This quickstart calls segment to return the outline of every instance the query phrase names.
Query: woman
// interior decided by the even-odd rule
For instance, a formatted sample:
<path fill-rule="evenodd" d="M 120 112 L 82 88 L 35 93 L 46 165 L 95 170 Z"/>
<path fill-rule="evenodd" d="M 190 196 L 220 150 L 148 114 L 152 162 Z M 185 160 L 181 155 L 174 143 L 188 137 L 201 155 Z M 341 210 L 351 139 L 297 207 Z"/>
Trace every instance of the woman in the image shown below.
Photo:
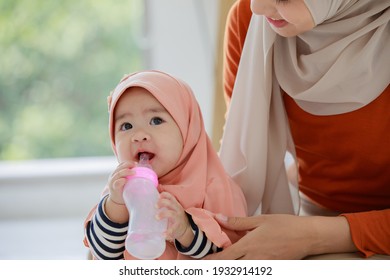
<path fill-rule="evenodd" d="M 248 203 L 249 214 L 264 214 L 247 218 L 220 217 L 220 223 L 229 229 L 250 231 L 244 238 L 212 258 L 243 259 L 299 259 L 310 255 L 359 251 L 366 257 L 376 254 L 390 254 L 390 115 L 386 109 L 390 103 L 390 25 L 390 1 L 349 0 L 329 1 L 299 0 L 280 1 L 270 0 L 240 0 L 234 6 L 229 15 L 226 34 L 224 83 L 229 111 L 225 128 L 220 154 L 226 169 L 242 187 Z M 298 168 L 298 183 L 301 197 L 299 202 L 295 188 L 289 185 L 284 166 L 286 150 L 294 154 Z"/>

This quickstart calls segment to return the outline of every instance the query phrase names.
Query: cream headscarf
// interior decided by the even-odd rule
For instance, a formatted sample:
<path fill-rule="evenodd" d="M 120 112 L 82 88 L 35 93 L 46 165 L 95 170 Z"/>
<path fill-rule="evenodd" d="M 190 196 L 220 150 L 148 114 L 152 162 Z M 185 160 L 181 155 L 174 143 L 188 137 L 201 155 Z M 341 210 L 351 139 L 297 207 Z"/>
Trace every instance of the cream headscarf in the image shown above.
<path fill-rule="evenodd" d="M 239 235 L 233 231 L 222 229 L 214 218 L 215 214 L 221 213 L 227 216 L 247 216 L 246 202 L 241 189 L 227 174 L 209 138 L 206 133 L 200 108 L 190 87 L 185 82 L 166 73 L 158 71 L 142 71 L 125 76 L 114 90 L 109 101 L 109 128 L 112 146 L 116 154 L 114 138 L 114 112 L 117 102 L 125 91 L 131 87 L 142 87 L 151 93 L 164 107 L 170 114 L 177 124 L 181 132 L 183 140 L 183 150 L 176 167 L 167 174 L 159 178 L 159 191 L 165 191 L 173 194 L 185 210 L 189 213 L 196 224 L 216 246 L 223 248 L 228 246 L 239 239 Z M 168 259 L 185 258 L 180 255 L 170 242 L 161 259 Z M 125 258 L 132 258 L 126 251 Z"/>
<path fill-rule="evenodd" d="M 286 151 L 295 152 L 281 95 L 280 88 L 292 97 L 303 110 L 316 115 L 330 115 L 348 112 L 361 108 L 379 96 L 388 85 L 390 80 L 390 15 L 390 0 L 332 0 L 326 1 L 304 0 L 316 24 L 314 29 L 298 36 L 290 38 L 281 37 L 273 31 L 263 16 L 254 14 L 250 23 L 240 62 L 221 146 L 220 155 L 226 169 L 242 187 L 248 203 L 249 214 L 257 213 L 298 213 L 299 201 L 297 189 L 289 187 L 285 172 L 284 159 Z"/>

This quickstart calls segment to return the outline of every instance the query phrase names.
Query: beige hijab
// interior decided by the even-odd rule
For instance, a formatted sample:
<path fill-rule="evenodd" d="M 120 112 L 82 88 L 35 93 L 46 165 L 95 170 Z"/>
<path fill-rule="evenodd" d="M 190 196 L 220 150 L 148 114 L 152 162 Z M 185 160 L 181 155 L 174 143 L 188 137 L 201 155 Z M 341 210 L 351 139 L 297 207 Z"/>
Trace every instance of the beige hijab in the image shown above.
<path fill-rule="evenodd" d="M 221 147 L 220 156 L 227 171 L 242 187 L 248 203 L 249 214 L 258 213 L 298 213 L 299 207 L 298 189 L 288 185 L 284 162 L 286 151 L 295 152 L 281 95 L 280 88 L 292 97 L 303 110 L 316 115 L 330 115 L 348 112 L 359 109 L 372 101 L 382 93 L 390 82 L 390 0 L 332 0 L 326 1 L 304 0 L 316 24 L 314 29 L 296 37 L 286 38 L 277 35 L 270 27 L 263 16 L 254 14 L 251 20 L 240 62 Z"/>

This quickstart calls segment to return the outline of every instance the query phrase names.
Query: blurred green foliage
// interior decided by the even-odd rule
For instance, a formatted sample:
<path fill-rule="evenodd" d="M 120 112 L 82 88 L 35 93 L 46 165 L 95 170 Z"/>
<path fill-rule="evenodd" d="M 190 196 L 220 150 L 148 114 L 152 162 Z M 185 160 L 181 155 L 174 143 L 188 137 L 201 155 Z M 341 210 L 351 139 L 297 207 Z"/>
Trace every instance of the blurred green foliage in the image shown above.
<path fill-rule="evenodd" d="M 98 0 L 65 0 L 61 1 L 31 0 L 13 0 L 0 2 L 0 160 L 11 160 L 41 158 L 87 156 L 112 155 L 107 129 L 108 119 L 106 97 L 124 74 L 142 69 L 142 56 L 135 36 L 140 34 L 143 12 L 143 0 Z"/>

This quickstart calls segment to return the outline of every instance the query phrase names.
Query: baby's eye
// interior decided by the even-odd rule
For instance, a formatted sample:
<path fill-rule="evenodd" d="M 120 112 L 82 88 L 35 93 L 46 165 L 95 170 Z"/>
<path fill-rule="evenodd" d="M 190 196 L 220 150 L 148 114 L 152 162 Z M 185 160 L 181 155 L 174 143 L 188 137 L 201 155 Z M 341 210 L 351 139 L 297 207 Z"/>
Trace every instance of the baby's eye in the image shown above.
<path fill-rule="evenodd" d="M 151 125 L 159 125 L 163 123 L 164 121 L 164 120 L 158 117 L 153 117 L 150 122 Z"/>
<path fill-rule="evenodd" d="M 120 130 L 123 131 L 132 129 L 133 127 L 131 123 L 125 122 L 127 123 L 123 123 L 120 127 Z"/>

